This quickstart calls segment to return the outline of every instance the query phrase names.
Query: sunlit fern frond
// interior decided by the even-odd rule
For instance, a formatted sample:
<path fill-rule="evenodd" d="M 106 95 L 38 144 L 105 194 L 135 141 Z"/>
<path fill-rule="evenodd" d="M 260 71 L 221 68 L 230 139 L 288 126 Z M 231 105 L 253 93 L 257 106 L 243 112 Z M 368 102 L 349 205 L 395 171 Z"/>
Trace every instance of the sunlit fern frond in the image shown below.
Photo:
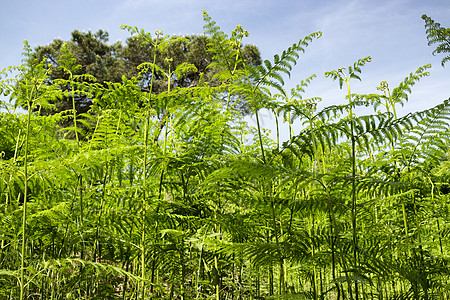
<path fill-rule="evenodd" d="M 434 44 L 438 44 L 437 48 L 433 52 L 433 56 L 437 53 L 446 53 L 450 52 L 450 29 L 441 26 L 441 24 L 436 22 L 426 15 L 425 14 L 421 16 L 425 22 L 425 26 L 428 42 L 429 47 Z M 444 66 L 446 62 L 450 61 L 450 55 L 447 55 L 442 61 L 442 66 Z"/>

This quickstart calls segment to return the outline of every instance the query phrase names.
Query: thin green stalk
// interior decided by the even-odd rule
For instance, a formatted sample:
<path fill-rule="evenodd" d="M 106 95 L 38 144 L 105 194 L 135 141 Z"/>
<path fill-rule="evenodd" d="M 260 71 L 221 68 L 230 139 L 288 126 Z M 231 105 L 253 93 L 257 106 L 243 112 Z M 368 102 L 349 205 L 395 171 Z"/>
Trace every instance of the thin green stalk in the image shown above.
<path fill-rule="evenodd" d="M 439 217 L 437 217 L 437 227 L 439 235 L 437 236 L 439 236 L 439 240 L 440 252 L 442 256 L 444 255 L 443 250 L 443 246 L 442 239 L 441 230 L 440 226 Z"/>
<path fill-rule="evenodd" d="M 255 112 L 257 124 L 258 135 L 261 152 L 263 163 L 266 164 L 265 153 L 263 145 L 261 129 L 259 117 L 259 110 L 257 106 L 255 106 Z M 249 84 L 250 86 L 251 82 L 248 72 L 246 72 L 246 79 L 248 84 Z M 256 87 L 252 89 L 253 97 L 254 97 L 256 93 L 255 92 L 258 87 L 257 85 Z M 244 69 L 246 67 L 245 62 L 243 62 Z M 257 101 L 254 102 L 257 103 Z"/>
<path fill-rule="evenodd" d="M 276 124 L 276 129 L 277 143 L 276 141 L 277 146 L 277 150 L 279 150 L 280 146 L 280 136 L 279 123 L 277 114 L 274 111 L 274 115 Z"/>
<path fill-rule="evenodd" d="M 315 230 L 315 220 L 314 215 L 311 211 L 310 214 L 310 219 L 312 219 L 312 223 L 309 224 L 308 229 L 308 233 L 312 241 L 311 244 L 311 252 L 313 259 L 313 275 L 312 282 L 313 296 L 315 300 L 319 299 L 318 298 L 317 285 L 316 263 L 314 261 L 315 252 L 316 250 L 314 241 L 312 237 Z"/>
<path fill-rule="evenodd" d="M 273 188 L 272 183 L 270 183 L 269 191 L 271 216 L 273 229 L 273 233 L 275 238 L 275 245 L 276 243 L 278 249 L 280 249 L 279 242 L 279 234 L 282 235 L 281 229 L 281 225 L 279 230 L 278 231 L 277 221 L 276 219 L 275 208 Z M 284 259 L 282 254 L 281 251 L 278 251 L 279 261 L 280 278 L 279 279 L 279 294 L 283 293 L 285 289 L 284 266 Z"/>
<path fill-rule="evenodd" d="M 387 82 L 382 82 L 380 89 L 384 91 L 386 98 L 386 108 L 389 113 L 390 109 L 388 108 L 392 108 L 393 114 L 396 121 L 398 119 L 396 111 L 395 103 L 393 99 Z M 404 227 L 406 236 L 408 236 L 408 227 L 407 216 L 404 202 L 402 202 L 402 211 Z M 401 138 L 400 141 L 401 155 L 406 165 L 407 163 L 407 158 L 406 158 L 402 140 Z M 393 152 L 395 149 L 393 139 L 391 142 L 391 148 Z M 399 171 L 400 173 L 400 171 L 397 166 L 397 161 L 395 161 L 395 165 L 398 173 L 398 177 L 400 177 Z M 408 169 L 408 173 L 411 174 L 410 170 L 410 166 L 408 163 L 407 167 Z"/>
<path fill-rule="evenodd" d="M 24 201 L 23 205 L 22 226 L 22 234 L 21 257 L 20 280 L 20 300 L 24 300 L 24 290 L 25 286 L 24 281 L 25 255 L 27 234 L 26 236 L 26 232 L 27 206 L 28 190 L 28 154 L 29 140 L 30 128 L 32 109 L 32 100 L 36 102 L 39 98 L 33 99 L 33 95 L 38 91 L 43 82 L 39 82 L 38 79 L 33 77 L 33 82 L 31 90 L 26 99 L 27 103 L 27 118 L 25 146 L 24 163 Z"/>
<path fill-rule="evenodd" d="M 262 138 L 261 128 L 259 118 L 258 110 L 256 107 L 255 111 L 257 124 L 258 135 L 259 141 L 262 157 L 262 158 L 264 165 L 266 162 L 265 155 Z"/>
<path fill-rule="evenodd" d="M 218 256 L 217 252 L 214 252 L 214 261 L 215 279 L 214 277 L 215 283 L 215 300 L 220 300 L 220 273 L 219 269 Z M 215 223 L 214 228 L 216 233 L 218 233 L 218 237 L 215 237 L 220 240 L 222 239 L 221 232 L 221 227 L 217 219 L 218 211 L 220 214 L 221 210 L 221 205 L 220 198 L 219 198 L 217 203 L 217 207 L 215 210 L 214 215 Z"/>
<path fill-rule="evenodd" d="M 13 159 L 14 164 L 16 161 L 17 155 L 19 144 L 20 137 L 21 133 L 21 129 L 19 129 L 19 131 L 16 142 L 14 154 Z"/>
<path fill-rule="evenodd" d="M 19 129 L 19 130 L 16 142 L 14 154 L 13 158 L 13 162 L 15 165 L 18 149 L 21 132 L 21 129 Z M 5 211 L 5 215 L 6 215 L 10 201 L 9 203 L 9 193 L 6 193 L 6 200 Z M 5 244 L 5 242 L 4 235 L 2 235 L 2 239 L 0 249 L 3 251 Z M 10 178 L 11 180 L 11 176 L 10 174 Z M 20 193 L 19 194 L 20 196 Z"/>
<path fill-rule="evenodd" d="M 24 300 L 24 290 L 25 286 L 24 281 L 25 256 L 26 244 L 26 230 L 27 208 L 28 186 L 28 155 L 29 137 L 31 118 L 32 111 L 31 104 L 31 99 L 28 99 L 27 102 L 28 110 L 26 130 L 25 148 L 24 161 L 24 200 L 23 204 L 22 227 L 22 234 L 21 257 L 20 280 L 20 300 Z M 33 86 L 30 98 L 33 95 L 34 85 Z"/>
<path fill-rule="evenodd" d="M 156 54 L 157 54 L 158 38 L 161 31 L 157 31 L 157 38 L 154 45 L 155 52 L 154 52 L 150 86 L 150 89 L 147 100 L 146 119 L 144 134 L 144 148 L 143 171 L 143 191 L 142 204 L 141 219 L 142 223 L 141 244 L 141 256 L 140 260 L 141 268 L 141 277 L 143 281 L 141 283 L 141 299 L 145 300 L 145 282 L 144 282 L 146 274 L 145 261 L 145 255 L 146 251 L 145 242 L 145 232 L 146 228 L 145 224 L 146 208 L 147 205 L 146 200 L 147 174 L 148 152 L 149 137 L 150 117 L 150 105 L 155 72 Z"/>
<path fill-rule="evenodd" d="M 351 206 L 352 229 L 353 247 L 353 261 L 355 269 L 358 265 L 357 256 L 357 247 L 358 243 L 357 234 L 356 206 L 356 138 L 354 132 L 354 126 L 353 113 L 351 105 L 352 104 L 351 91 L 350 87 L 349 78 L 346 78 L 347 89 L 348 93 L 349 101 L 349 115 L 351 128 L 350 136 L 351 134 L 351 153 L 352 175 L 352 183 Z M 356 300 L 359 298 L 358 293 L 358 283 L 355 279 L 355 294 Z"/>
<path fill-rule="evenodd" d="M 338 283 L 336 280 L 336 253 L 335 244 L 337 237 L 337 227 L 335 217 L 334 209 L 332 203 L 332 199 L 330 194 L 329 189 L 326 183 L 322 178 L 317 180 L 327 193 L 328 203 L 327 202 L 328 208 L 328 217 L 330 224 L 330 228 L 331 232 L 330 234 L 331 238 L 330 242 L 331 246 L 332 272 L 332 278 L 338 292 L 338 300 L 340 295 L 340 288 Z M 312 130 L 311 131 L 310 138 L 312 142 L 314 154 L 314 159 L 312 163 L 312 168 L 313 176 L 316 177 L 315 173 L 316 171 L 315 165 L 318 164 L 318 169 L 322 168 L 321 174 L 326 174 L 327 170 L 326 159 L 323 148 L 321 152 L 321 156 L 322 164 L 318 163 L 316 156 L 320 155 L 319 154 L 316 138 L 313 133 L 315 125 L 313 115 L 314 111 L 310 110 L 307 117 Z M 315 288 L 314 298 L 317 298 L 317 292 Z M 316 270 L 314 265 L 314 283 L 315 281 L 315 274 Z M 313 250 L 314 253 L 314 247 Z"/>
<path fill-rule="evenodd" d="M 102 218 L 106 192 L 106 187 L 108 175 L 108 171 L 109 167 L 107 163 L 105 173 L 103 180 L 102 189 L 102 193 L 100 199 L 100 210 L 98 214 L 96 226 L 96 233 L 95 237 L 94 248 L 93 257 L 94 261 L 97 261 L 97 255 L 100 259 L 101 254 L 96 252 L 100 252 L 100 248 L 98 238 L 99 240 L 100 226 L 101 218 Z"/>
<path fill-rule="evenodd" d="M 146 120 L 144 134 L 144 148 L 143 171 L 143 190 L 142 205 L 141 218 L 142 226 L 141 231 L 142 229 L 141 238 L 141 277 L 144 281 L 146 276 L 145 269 L 145 254 L 146 250 L 145 245 L 145 232 L 146 228 L 145 224 L 146 208 L 146 198 L 147 176 L 147 169 L 148 143 L 148 139 L 150 116 L 149 117 L 150 111 L 147 107 Z M 141 285 L 141 299 L 145 299 L 145 284 L 142 280 Z M 152 82 L 153 80 L 153 71 L 152 73 Z M 150 100 L 147 104 L 149 105 Z M 151 97 L 151 92 L 149 97 Z M 156 54 L 154 59 L 155 61 Z"/>
<path fill-rule="evenodd" d="M 216 300 L 220 300 L 220 282 L 219 271 L 217 255 L 216 253 L 214 256 L 214 267 L 216 272 L 216 276 L 215 281 L 216 279 L 215 290 L 215 298 Z"/>
<path fill-rule="evenodd" d="M 308 117 L 310 125 L 312 130 L 311 131 L 310 138 L 312 141 L 314 156 L 314 158 L 311 163 L 311 166 L 313 177 L 316 177 L 316 162 L 317 164 L 316 158 L 315 158 L 318 153 L 317 141 L 313 133 L 314 129 L 313 115 L 313 111 L 309 109 L 308 113 Z M 316 264 L 317 263 L 313 262 L 313 278 L 312 282 L 313 288 L 313 295 L 314 299 L 318 299 L 317 283 Z M 314 216 L 312 212 L 310 212 L 310 217 L 312 220 L 312 225 L 308 227 L 309 231 L 309 235 L 312 239 L 312 235 L 315 230 L 315 220 Z M 315 250 L 316 252 L 314 241 L 311 246 L 313 260 L 315 255 Z"/>
<path fill-rule="evenodd" d="M 77 145 L 77 150 L 79 149 L 80 143 L 79 145 L 79 140 L 77 126 L 77 119 L 76 112 L 77 114 L 75 102 L 74 87 L 72 83 L 72 101 L 73 117 L 75 130 L 75 134 Z M 72 73 L 70 76 L 72 77 Z"/>

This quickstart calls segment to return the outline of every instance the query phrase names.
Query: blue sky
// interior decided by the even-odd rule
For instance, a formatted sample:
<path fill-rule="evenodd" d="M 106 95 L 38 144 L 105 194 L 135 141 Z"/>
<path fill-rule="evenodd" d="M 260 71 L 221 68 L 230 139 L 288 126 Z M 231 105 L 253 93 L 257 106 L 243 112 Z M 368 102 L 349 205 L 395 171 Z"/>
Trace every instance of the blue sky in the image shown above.
<path fill-rule="evenodd" d="M 391 87 L 395 87 L 411 72 L 428 63 L 432 64 L 431 75 L 423 79 L 414 87 L 409 102 L 401 112 L 421 110 L 436 105 L 450 97 L 450 65 L 443 69 L 439 63 L 443 57 L 430 54 L 434 48 L 427 45 L 422 14 L 426 14 L 446 27 L 450 27 L 450 0 L 247 0 L 80 0 L 76 1 L 54 0 L 19 0 L 15 1 L 3 1 L 0 10 L 0 68 L 20 64 L 23 40 L 27 40 L 32 47 L 48 44 L 55 38 L 70 39 L 70 33 L 76 29 L 83 31 L 103 29 L 110 33 L 110 43 L 120 40 L 124 41 L 130 34 L 118 28 L 122 24 L 137 26 L 151 33 L 160 29 L 166 34 L 201 34 L 203 30 L 202 10 L 205 9 L 225 32 L 229 33 L 240 23 L 251 35 L 243 42 L 258 45 L 264 59 L 269 59 L 312 32 L 323 31 L 323 37 L 312 42 L 300 59 L 286 84 L 288 88 L 295 86 L 301 80 L 313 74 L 317 75 L 307 90 L 304 97 L 322 96 L 324 105 L 344 103 L 344 92 L 339 90 L 338 83 L 324 77 L 324 72 L 348 66 L 360 58 L 371 56 L 373 61 L 363 68 L 362 82 L 353 82 L 353 92 L 374 93 L 381 80 L 388 81 Z M 262 116 L 269 124 L 272 116 Z"/>

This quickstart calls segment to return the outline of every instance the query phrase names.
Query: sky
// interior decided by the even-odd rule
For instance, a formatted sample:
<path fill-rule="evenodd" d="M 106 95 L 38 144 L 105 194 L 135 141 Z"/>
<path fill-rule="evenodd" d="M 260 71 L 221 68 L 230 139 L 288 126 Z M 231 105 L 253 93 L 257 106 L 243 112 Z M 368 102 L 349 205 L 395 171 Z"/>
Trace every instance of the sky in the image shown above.
<path fill-rule="evenodd" d="M 311 42 L 293 70 L 290 79 L 286 79 L 286 88 L 291 88 L 314 73 L 316 77 L 308 87 L 303 97 L 322 97 L 322 106 L 346 103 L 344 91 L 339 89 L 339 84 L 324 76 L 325 72 L 352 65 L 359 59 L 370 56 L 373 60 L 362 69 L 361 80 L 352 82 L 352 93 L 377 93 L 376 87 L 383 81 L 387 81 L 391 88 L 396 87 L 407 76 L 425 64 L 431 64 L 430 75 L 415 85 L 407 103 L 399 112 L 403 114 L 432 107 L 450 97 L 450 63 L 445 69 L 440 65 L 444 54 L 432 56 L 433 46 L 428 46 L 422 16 L 426 14 L 444 27 L 450 27 L 450 0 L 221 0 L 79 0 L 75 1 L 57 0 L 20 0 L 14 1 L 0 0 L 0 69 L 21 63 L 22 41 L 27 40 L 32 47 L 49 44 L 54 39 L 69 40 L 73 30 L 88 31 L 107 30 L 111 44 L 119 40 L 124 42 L 130 33 L 120 29 L 121 24 L 136 26 L 150 33 L 160 30 L 169 35 L 202 34 L 204 23 L 201 10 L 206 10 L 227 35 L 239 24 L 251 34 L 243 42 L 257 45 L 263 58 L 273 60 L 273 55 L 278 54 L 311 33 L 321 30 L 322 38 Z M 263 112 L 262 121 L 268 127 L 273 121 L 273 116 Z"/>

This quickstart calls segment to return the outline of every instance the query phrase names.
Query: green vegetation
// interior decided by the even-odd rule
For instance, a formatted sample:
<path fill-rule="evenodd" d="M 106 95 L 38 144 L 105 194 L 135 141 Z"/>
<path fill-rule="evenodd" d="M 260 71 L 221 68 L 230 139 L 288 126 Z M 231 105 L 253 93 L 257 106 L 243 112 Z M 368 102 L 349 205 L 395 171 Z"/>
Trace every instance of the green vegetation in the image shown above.
<path fill-rule="evenodd" d="M 427 35 L 428 43 L 430 46 L 437 43 L 438 45 L 434 51 L 433 50 L 433 55 L 437 53 L 450 53 L 450 28 L 445 28 L 426 15 L 425 14 L 421 17 L 425 22 L 425 26 Z M 444 66 L 446 62 L 450 61 L 450 55 L 445 56 L 442 61 L 442 66 Z"/>
<path fill-rule="evenodd" d="M 121 26 L 132 33 L 131 42 L 148 51 L 145 62 L 112 72 L 114 79 L 96 78 L 105 75 L 103 71 L 89 72 L 87 65 L 80 65 L 79 48 L 61 42 L 50 66 L 46 55 L 39 55 L 26 44 L 23 65 L 4 70 L 1 74 L 0 88 L 16 105 L 27 109 L 27 114 L 13 114 L 11 104 L 2 103 L 5 111 L 0 113 L 0 299 L 402 299 L 450 299 L 450 291 L 449 146 L 450 99 L 432 108 L 402 116 L 397 115 L 398 106 L 406 105 L 413 86 L 428 73 L 429 65 L 421 66 L 393 88 L 384 80 L 378 88 L 379 94 L 352 94 L 352 80 L 361 80 L 362 68 L 372 60 L 367 56 L 348 67 L 324 73 L 348 92 L 342 104 L 318 109 L 319 98 L 303 99 L 302 94 L 316 74 L 312 75 L 287 92 L 284 82 L 309 44 L 322 36 L 320 32 L 312 33 L 270 60 L 259 62 L 256 50 L 250 56 L 244 51 L 243 40 L 248 33 L 239 25 L 229 36 L 204 12 L 207 55 L 211 59 L 203 74 L 195 63 L 171 56 L 169 49 L 186 42 L 185 38 L 165 36 L 158 30 L 154 37 L 135 27 Z M 275 140 L 261 126 L 259 112 L 264 109 L 273 113 L 277 124 Z M 289 123 L 289 140 L 280 142 L 278 125 L 283 122 Z M 255 129 L 246 123 L 242 111 L 243 104 L 257 121 Z M 75 99 L 90 99 L 89 108 L 81 112 Z M 98 33 L 83 38 L 103 41 L 104 35 Z M 98 66 L 108 67 L 107 61 L 100 60 Z M 361 114 L 368 108 L 373 108 L 373 114 Z"/>
<path fill-rule="evenodd" d="M 207 50 L 207 44 L 212 41 L 205 35 L 178 36 L 166 37 L 167 41 L 162 49 L 155 56 L 155 44 L 142 41 L 143 34 L 139 35 L 137 28 L 128 28 L 137 31 L 123 43 L 117 42 L 113 44 L 108 44 L 108 33 L 100 29 L 97 33 L 73 31 L 71 39 L 65 42 L 60 39 L 56 39 L 46 46 L 37 46 L 32 55 L 37 61 L 44 62 L 44 67 L 51 70 L 48 83 L 58 84 L 60 80 L 66 80 L 73 76 L 77 76 L 80 82 L 92 81 L 91 77 L 82 77 L 82 75 L 92 75 L 99 84 L 105 85 L 123 82 L 123 75 L 128 79 L 139 76 L 139 85 L 143 91 L 149 92 L 150 88 L 156 95 L 167 90 L 169 82 L 172 87 L 192 87 L 207 81 L 211 85 L 220 85 L 218 81 L 213 79 L 214 75 L 221 70 L 211 67 L 214 54 Z M 53 100 L 55 107 L 45 112 L 41 110 L 41 114 L 45 113 L 52 114 L 72 108 L 72 100 L 75 101 L 77 113 L 86 113 L 92 107 L 92 99 L 85 94 L 75 94 Z M 248 64 L 253 65 L 262 64 L 258 48 L 253 45 L 241 45 L 241 54 Z M 157 72 L 152 73 L 150 68 L 145 73 L 138 68 L 141 64 L 154 60 L 155 64 L 159 67 Z M 173 74 L 171 81 L 167 80 L 166 73 L 170 73 L 183 64 L 191 66 L 182 73 Z M 248 108 L 243 102 L 240 108 L 245 112 Z M 73 59 L 72 63 L 66 60 Z"/>

